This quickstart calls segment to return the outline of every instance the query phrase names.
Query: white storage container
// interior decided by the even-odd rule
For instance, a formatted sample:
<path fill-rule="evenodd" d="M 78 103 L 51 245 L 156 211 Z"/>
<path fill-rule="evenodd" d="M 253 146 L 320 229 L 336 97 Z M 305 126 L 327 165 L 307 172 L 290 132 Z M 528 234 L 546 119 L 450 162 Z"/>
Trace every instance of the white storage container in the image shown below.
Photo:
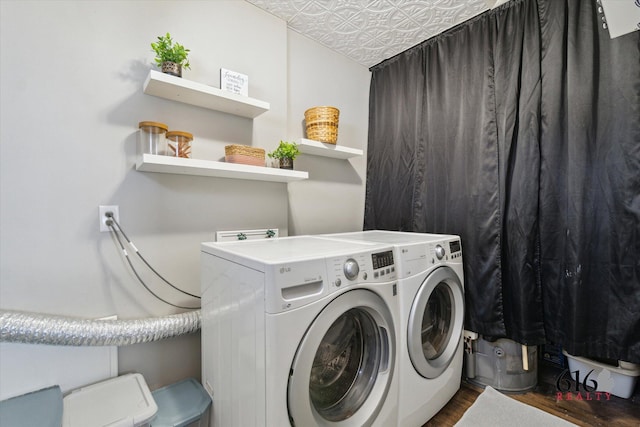
<path fill-rule="evenodd" d="M 158 408 L 144 379 L 141 374 L 127 374 L 75 390 L 63 398 L 63 427 L 148 427 L 151 419 L 155 416 Z"/>
<path fill-rule="evenodd" d="M 628 398 L 632 396 L 640 373 L 640 366 L 625 362 L 619 362 L 620 366 L 616 366 L 610 365 L 589 359 L 572 355 L 563 350 L 563 354 L 567 357 L 569 368 L 572 377 L 575 381 L 575 371 L 579 372 L 579 378 L 581 382 L 589 375 L 589 379 L 597 382 L 598 386 L 596 391 L 607 392 L 622 398 Z M 587 385 L 590 386 L 591 382 L 587 380 Z"/>

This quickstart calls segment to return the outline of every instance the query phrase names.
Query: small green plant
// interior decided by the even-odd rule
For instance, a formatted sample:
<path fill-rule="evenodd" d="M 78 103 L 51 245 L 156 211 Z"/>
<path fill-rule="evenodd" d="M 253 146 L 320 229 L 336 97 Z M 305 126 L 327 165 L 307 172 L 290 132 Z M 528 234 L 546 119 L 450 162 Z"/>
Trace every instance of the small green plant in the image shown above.
<path fill-rule="evenodd" d="M 271 158 L 280 159 L 285 158 L 294 159 L 300 154 L 300 150 L 295 142 L 290 142 L 280 141 L 279 146 L 273 151 L 267 154 Z"/>
<path fill-rule="evenodd" d="M 182 45 L 172 40 L 170 33 L 166 33 L 166 36 L 158 36 L 158 41 L 155 43 L 151 43 L 151 47 L 156 54 L 155 61 L 160 68 L 163 62 L 174 62 L 186 69 L 190 69 L 190 64 L 188 59 L 189 49 L 187 49 Z"/>

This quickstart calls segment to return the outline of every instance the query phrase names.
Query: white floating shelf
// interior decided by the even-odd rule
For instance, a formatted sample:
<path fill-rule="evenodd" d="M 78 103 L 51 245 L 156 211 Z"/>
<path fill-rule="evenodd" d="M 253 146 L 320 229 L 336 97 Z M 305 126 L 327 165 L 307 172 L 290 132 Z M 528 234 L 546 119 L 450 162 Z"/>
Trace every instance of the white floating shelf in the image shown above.
<path fill-rule="evenodd" d="M 204 84 L 188 80 L 153 70 L 150 70 L 143 87 L 144 93 L 166 99 L 248 118 L 254 118 L 270 109 L 270 104 L 267 102 L 229 92 Z"/>
<path fill-rule="evenodd" d="M 340 159 L 346 159 L 363 155 L 363 150 L 340 146 L 333 144 L 329 144 L 303 138 L 297 141 L 299 148 L 302 153 Z"/>
<path fill-rule="evenodd" d="M 203 176 L 240 179 L 265 181 L 280 182 L 290 182 L 308 179 L 308 172 L 256 166 L 205 160 L 183 158 L 159 155 L 144 154 L 138 158 L 136 166 L 137 171 Z"/>

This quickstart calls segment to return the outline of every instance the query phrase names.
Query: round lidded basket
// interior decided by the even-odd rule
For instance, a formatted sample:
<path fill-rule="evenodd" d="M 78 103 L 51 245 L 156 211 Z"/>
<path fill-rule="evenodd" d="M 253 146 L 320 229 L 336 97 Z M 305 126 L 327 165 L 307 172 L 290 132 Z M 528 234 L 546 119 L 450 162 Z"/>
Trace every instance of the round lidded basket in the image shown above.
<path fill-rule="evenodd" d="M 307 138 L 316 141 L 332 144 L 336 144 L 338 135 L 339 109 L 331 106 L 319 106 L 317 107 L 313 107 L 305 111 L 305 119 Z"/>
<path fill-rule="evenodd" d="M 167 125 L 163 123 L 151 121 L 143 121 L 139 123 L 138 146 L 138 153 L 161 155 L 165 155 L 167 150 L 165 136 L 168 129 Z"/>
<path fill-rule="evenodd" d="M 186 158 L 191 158 L 191 144 L 193 139 L 193 135 L 191 133 L 183 131 L 169 131 L 165 134 L 168 141 L 168 147 L 167 154 L 171 156 Z"/>

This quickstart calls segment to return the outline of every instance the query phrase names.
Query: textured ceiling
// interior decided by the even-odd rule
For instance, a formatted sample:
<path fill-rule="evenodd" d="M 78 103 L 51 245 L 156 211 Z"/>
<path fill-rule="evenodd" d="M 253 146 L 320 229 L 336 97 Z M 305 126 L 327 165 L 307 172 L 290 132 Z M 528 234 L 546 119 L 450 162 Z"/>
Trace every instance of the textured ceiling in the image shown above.
<path fill-rule="evenodd" d="M 481 13 L 498 4 L 503 3 L 507 0 L 333 0 L 247 0 L 248 2 L 285 20 L 289 28 L 306 36 L 368 67 L 375 65 L 423 41 Z"/>

